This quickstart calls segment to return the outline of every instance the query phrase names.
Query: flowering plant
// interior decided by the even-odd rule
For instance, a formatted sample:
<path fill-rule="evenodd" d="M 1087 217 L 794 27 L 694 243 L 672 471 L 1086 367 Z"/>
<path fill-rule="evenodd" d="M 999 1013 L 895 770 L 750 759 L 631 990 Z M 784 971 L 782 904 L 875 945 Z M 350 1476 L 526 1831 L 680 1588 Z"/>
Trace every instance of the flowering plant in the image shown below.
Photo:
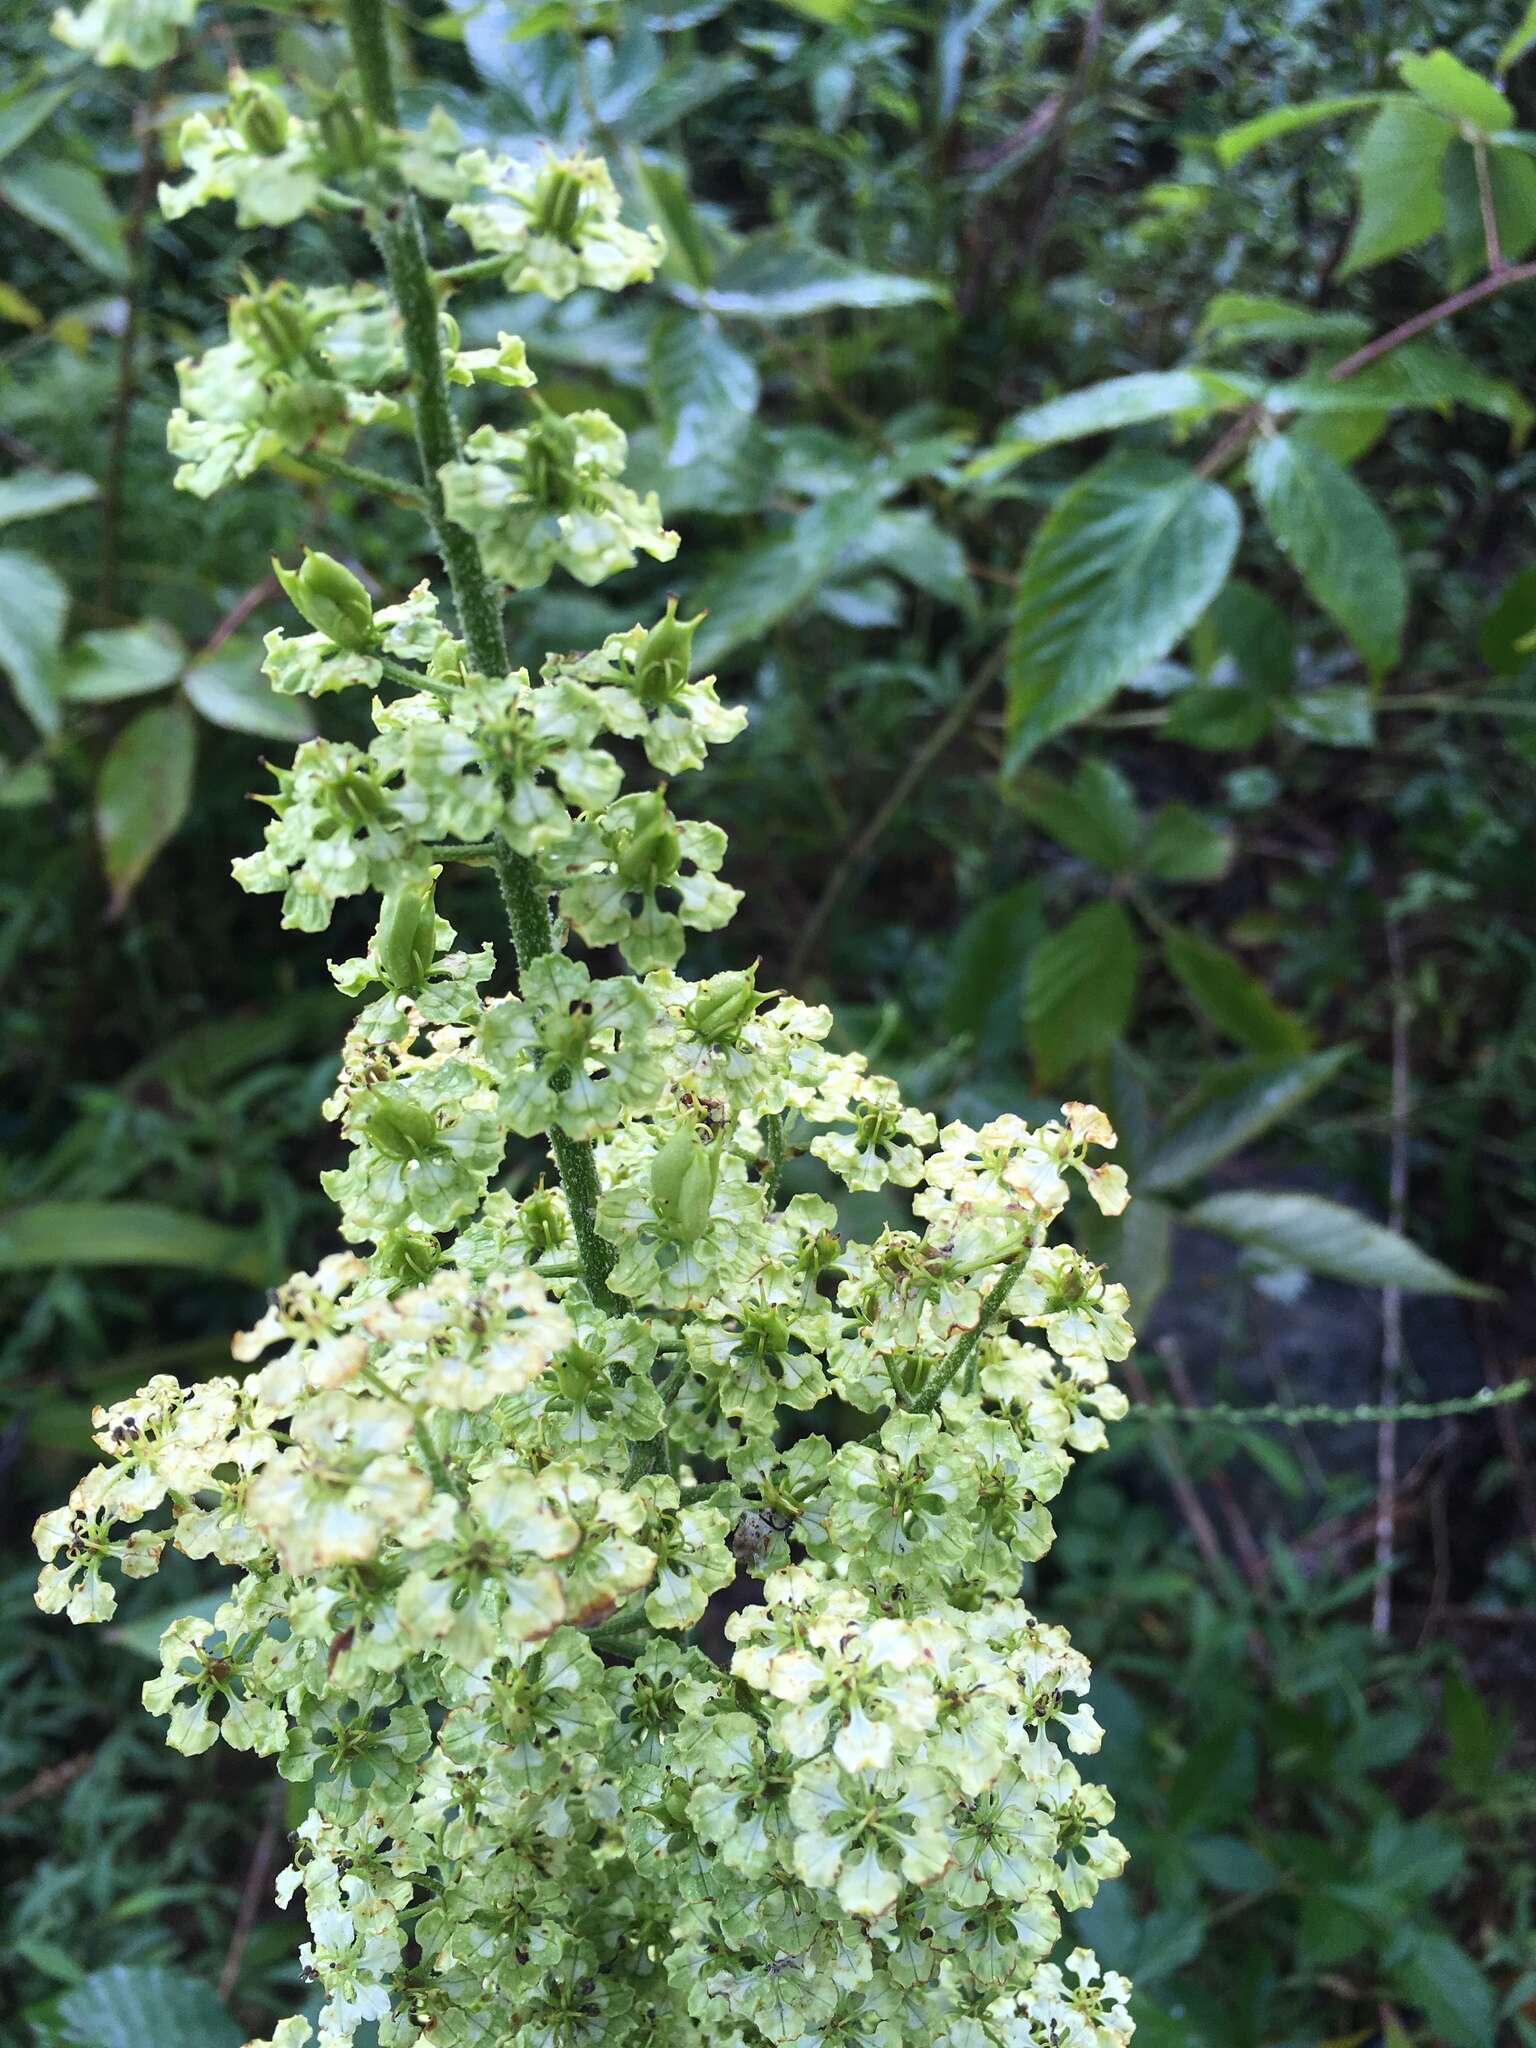
<path fill-rule="evenodd" d="M 374 692 L 369 746 L 310 740 L 278 775 L 264 847 L 235 865 L 246 889 L 281 894 L 286 926 L 322 931 L 342 896 L 381 899 L 368 951 L 332 969 L 359 1009 L 330 1102 L 348 1160 L 325 1178 L 348 1247 L 280 1288 L 234 1354 L 247 1373 L 186 1387 L 164 1376 L 94 1417 L 104 1462 L 37 1526 L 41 1607 L 89 1622 L 114 1612 L 108 1568 L 146 1576 L 169 1545 L 239 1573 L 215 1614 L 174 1622 L 144 1701 L 188 1754 L 224 1740 L 313 1789 L 278 1896 L 304 1895 L 324 2048 L 375 2021 L 383 2048 L 636 2042 L 1033 2048 L 1125 2043 L 1128 1985 L 1077 1948 L 1057 1967 L 1058 1907 L 1080 1908 L 1123 1863 L 1108 1798 L 1070 1760 L 1099 1746 L 1084 1659 L 1019 1599 L 1022 1569 L 1051 1543 L 1050 1499 L 1125 1406 L 1107 1372 L 1131 1347 L 1124 1293 L 1053 1232 L 1075 1174 L 1110 1215 L 1128 1198 L 1104 1116 L 1077 1102 L 1037 1130 L 1010 1116 L 940 1130 L 858 1055 L 830 1051 L 828 1010 L 758 987 L 755 969 L 683 978 L 685 932 L 723 927 L 735 906 L 718 827 L 674 816 L 667 786 L 745 723 L 691 667 L 696 621 L 665 615 L 529 673 L 508 667 L 499 598 L 564 566 L 585 582 L 676 546 L 655 505 L 623 485 L 624 435 L 604 415 L 548 409 L 516 337 L 466 352 L 444 300 L 466 270 L 554 296 L 648 276 L 659 239 L 625 226 L 605 168 L 584 159 L 517 166 L 459 149 L 443 121 L 401 132 L 380 0 L 348 0 L 358 102 L 297 115 L 273 88 L 237 75 L 223 112 L 194 115 L 171 207 L 232 198 L 250 220 L 360 206 L 378 240 L 389 285 L 255 290 L 232 309 L 230 342 L 187 366 L 171 436 L 184 486 L 204 495 L 292 449 L 344 463 L 358 433 L 412 432 L 454 616 L 427 583 L 381 607 L 347 567 L 320 553 L 280 575 L 307 632 L 269 634 L 267 675 L 283 693 Z M 513 937 L 515 989 L 437 913 L 436 883 L 455 861 L 494 868 Z M 856 1243 L 819 1194 L 780 1195 L 786 1161 L 803 1153 L 848 1189 L 910 1189 L 911 1224 Z M 433 277 L 414 190 L 448 202 L 483 258 Z M 458 435 L 452 383 L 521 393 L 524 424 Z M 496 1185 L 510 1137 L 548 1142 L 551 1174 Z M 836 1445 L 815 1426 L 833 1399 L 863 1420 Z M 309 2040 L 309 2018 L 280 2024 L 275 2048 Z"/>

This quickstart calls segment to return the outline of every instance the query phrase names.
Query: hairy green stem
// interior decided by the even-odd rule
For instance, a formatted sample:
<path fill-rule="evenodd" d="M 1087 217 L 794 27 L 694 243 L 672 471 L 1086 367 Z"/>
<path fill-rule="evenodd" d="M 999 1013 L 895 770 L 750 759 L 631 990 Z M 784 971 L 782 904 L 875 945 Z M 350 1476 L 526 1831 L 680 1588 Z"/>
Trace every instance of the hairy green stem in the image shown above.
<path fill-rule="evenodd" d="M 316 450 L 308 450 L 301 459 L 306 467 L 354 484 L 376 495 L 416 507 L 423 507 L 427 501 L 421 489 L 407 480 Z"/>
<path fill-rule="evenodd" d="M 1009 1296 L 1023 1273 L 1026 1261 L 1021 1259 L 1003 1273 L 982 1302 L 976 1323 L 960 1337 L 923 1392 L 909 1405 L 918 1415 L 931 1413 L 944 1392 L 969 1361 L 986 1330 L 995 1322 L 1005 1309 Z"/>
<path fill-rule="evenodd" d="M 508 668 L 500 589 L 487 575 L 475 537 L 446 518 L 439 471 L 458 457 L 460 443 L 442 360 L 439 305 L 414 195 L 397 170 L 381 165 L 375 184 L 380 203 L 369 214 L 402 326 L 425 505 L 450 582 L 470 662 L 482 675 L 501 676 Z M 552 1132 L 551 1147 L 568 1202 L 588 1290 L 597 1306 L 614 1313 L 620 1307 L 606 1284 L 614 1253 L 596 1232 L 597 1175 L 590 1146 Z M 388 42 L 384 0 L 346 0 L 348 29 L 366 111 L 381 129 L 398 127 L 398 107 Z M 521 974 L 555 947 L 547 899 L 528 860 L 510 846 L 499 846 L 494 857 Z"/>

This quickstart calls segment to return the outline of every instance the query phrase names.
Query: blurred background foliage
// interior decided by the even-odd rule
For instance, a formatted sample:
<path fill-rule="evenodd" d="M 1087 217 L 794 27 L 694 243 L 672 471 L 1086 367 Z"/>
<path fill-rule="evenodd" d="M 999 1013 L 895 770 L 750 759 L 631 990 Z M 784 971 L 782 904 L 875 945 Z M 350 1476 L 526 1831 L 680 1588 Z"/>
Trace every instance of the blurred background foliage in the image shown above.
<path fill-rule="evenodd" d="M 897 0 L 475 0 L 440 11 L 413 9 L 411 117 L 443 105 L 472 142 L 593 148 L 671 243 L 662 292 L 476 308 L 467 341 L 521 330 L 552 404 L 603 404 L 631 433 L 631 471 L 684 534 L 678 572 L 638 571 L 594 597 L 563 580 L 512 600 L 511 638 L 531 662 L 682 601 L 710 612 L 699 646 L 752 723 L 693 800 L 728 827 L 745 910 L 697 969 L 761 955 L 764 982 L 828 995 L 851 1039 L 938 1111 L 975 1118 L 1086 1094 L 1112 1108 L 1139 1199 L 1096 1249 L 1136 1298 L 1139 1403 L 1328 1403 L 1453 1398 L 1530 1372 L 1536 1161 L 1536 942 L 1528 851 L 1536 818 L 1531 288 L 1490 291 L 1435 334 L 1352 366 L 1352 353 L 1536 246 L 1536 67 L 1519 66 L 1520 14 L 1458 0 L 897 4 Z M 159 1371 L 212 1372 L 269 1281 L 327 1249 L 325 1095 L 344 1013 L 323 966 L 367 935 L 295 940 L 227 878 L 259 830 L 245 795 L 312 716 L 261 682 L 259 636 L 282 615 L 267 561 L 310 541 L 396 593 L 424 574 L 413 518 L 302 463 L 210 503 L 174 493 L 163 438 L 177 358 L 206 346 L 253 253 L 302 282 L 334 275 L 313 229 L 235 230 L 224 212 L 163 222 L 154 196 L 180 118 L 241 62 L 339 83 L 341 40 L 323 5 L 207 9 L 182 56 L 150 73 L 91 71 L 48 36 L 45 8 L 6 17 L 0 127 L 0 670 L 0 944 L 8 1038 L 0 1183 L 0 1425 L 11 1560 L 0 1595 L 0 2025 L 5 2038 L 112 2048 L 216 2048 L 291 2006 L 297 1933 L 268 1902 L 290 1815 L 246 1758 L 170 1756 L 136 1705 L 161 1606 L 207 1592 L 192 1567 L 84 1637 L 33 1615 L 25 1532 L 86 1456 L 86 1411 Z M 1038 1601 L 1091 1655 L 1132 1873 L 1079 1919 L 1106 1963 L 1132 1972 L 1146 2048 L 1536 2043 L 1536 1445 L 1528 1408 L 1399 1429 L 1394 1478 L 1379 1490 L 1377 1429 L 1133 1418 L 1071 1491 Z M 482 877 L 451 870 L 454 922 L 491 928 Z M 1388 1613 L 1371 1560 L 1383 1500 L 1398 1558 Z M 1400 50 L 1452 52 L 1464 67 L 1396 70 Z M 1293 110 L 1356 92 L 1393 95 L 1316 118 Z"/>

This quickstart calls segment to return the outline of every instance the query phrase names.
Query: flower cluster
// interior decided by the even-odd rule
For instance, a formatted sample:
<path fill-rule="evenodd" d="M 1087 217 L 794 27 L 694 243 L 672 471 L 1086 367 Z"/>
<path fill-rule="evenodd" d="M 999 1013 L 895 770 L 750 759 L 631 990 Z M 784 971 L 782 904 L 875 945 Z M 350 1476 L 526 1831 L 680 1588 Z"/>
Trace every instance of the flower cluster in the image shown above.
<path fill-rule="evenodd" d="M 719 930 L 736 907 L 717 826 L 673 815 L 666 786 L 744 723 L 692 669 L 693 621 L 665 614 L 531 673 L 505 665 L 458 582 L 454 633 L 427 584 L 382 607 L 344 566 L 319 553 L 281 577 L 308 631 L 269 635 L 267 674 L 284 693 L 373 692 L 369 745 L 310 740 L 278 775 L 264 847 L 235 865 L 247 890 L 281 892 L 286 925 L 323 930 L 339 897 L 380 897 L 367 952 L 332 969 L 359 1009 L 329 1104 L 346 1156 L 324 1179 L 348 1248 L 284 1284 L 233 1352 L 241 1372 L 187 1388 L 164 1376 L 94 1417 L 103 1460 L 37 1528 L 43 1608 L 94 1621 L 171 1546 L 233 1574 L 218 1610 L 172 1624 L 144 1701 L 188 1754 L 220 1742 L 266 1756 L 311 1798 L 277 1894 L 305 1900 L 322 2048 L 342 2048 L 371 2022 L 382 2048 L 676 2044 L 970 2048 L 1124 2048 L 1128 1987 L 1079 1948 L 1053 1963 L 1062 1921 L 1123 1865 L 1108 1796 L 1078 1773 L 1099 1744 L 1085 1659 L 1022 1602 L 1025 1569 L 1052 1541 L 1049 1502 L 1125 1405 L 1109 1374 L 1131 1347 L 1124 1292 L 1057 1233 L 1074 1181 L 1108 1214 L 1127 1201 L 1106 1119 L 1081 1103 L 1037 1129 L 1012 1116 L 940 1128 L 859 1054 L 833 1048 L 829 1011 L 760 985 L 753 967 L 690 980 L 678 971 L 688 929 Z M 403 418 L 401 316 L 371 285 L 242 300 L 230 344 L 188 373 L 171 440 L 204 489 L 294 445 Z M 481 429 L 441 471 L 448 516 L 479 539 L 485 583 L 537 581 L 558 560 L 584 581 L 676 544 L 615 479 L 623 438 L 604 416 L 539 414 L 527 432 Z M 492 199 L 454 213 L 518 289 L 624 284 L 655 261 L 654 241 L 624 228 L 601 165 L 484 166 Z M 515 975 L 485 945 L 465 950 L 437 903 L 456 862 L 492 864 L 511 914 Z M 186 151 L 206 194 L 242 199 L 238 123 L 205 122 Z M 526 383 L 520 342 L 465 359 L 437 328 L 440 371 Z M 843 1193 L 889 1189 L 902 1217 L 865 1243 L 844 1229 Z M 432 148 L 377 137 L 386 167 Z M 311 2025 L 287 2020 L 274 2048 L 300 2048 Z"/>

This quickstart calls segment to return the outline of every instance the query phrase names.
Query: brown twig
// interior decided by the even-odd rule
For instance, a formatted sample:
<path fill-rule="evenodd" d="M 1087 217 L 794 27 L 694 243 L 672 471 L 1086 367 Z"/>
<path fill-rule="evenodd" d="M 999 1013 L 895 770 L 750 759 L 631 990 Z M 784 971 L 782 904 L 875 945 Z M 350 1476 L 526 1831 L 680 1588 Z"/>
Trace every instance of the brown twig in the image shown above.
<path fill-rule="evenodd" d="M 199 651 L 198 659 L 205 659 L 216 651 L 246 620 L 253 612 L 276 595 L 279 587 L 274 575 L 269 573 L 244 593 L 219 621 Z"/>
<path fill-rule="evenodd" d="M 0 1802 L 0 1815 L 8 1815 L 37 1800 L 54 1796 L 83 1774 L 95 1760 L 95 1752 L 87 1751 L 42 1768 L 24 1785 Z"/>
<path fill-rule="evenodd" d="M 789 985 L 798 985 L 814 955 L 827 923 L 858 870 L 933 763 L 959 733 L 1001 672 L 1006 650 L 1000 647 L 993 653 L 970 684 L 908 760 L 875 813 L 848 844 L 832 870 L 818 900 L 802 928 L 787 969 Z"/>
<path fill-rule="evenodd" d="M 219 2000 L 228 2001 L 238 1981 L 243 1958 L 259 1909 L 277 1846 L 278 1834 L 286 1800 L 286 1785 L 273 1787 L 268 1797 L 263 1821 L 243 1885 L 236 1918 L 217 1985 Z"/>
<path fill-rule="evenodd" d="M 1475 136 L 1472 142 L 1488 270 L 1491 275 L 1498 275 L 1504 268 L 1486 141 L 1482 136 Z"/>
<path fill-rule="evenodd" d="M 129 271 L 125 315 L 119 342 L 118 374 L 103 481 L 99 597 L 101 611 L 110 617 L 116 610 L 122 505 L 129 434 L 138 381 L 138 340 L 147 280 L 145 226 L 159 174 L 158 121 L 163 68 L 152 73 L 145 98 L 135 110 L 134 125 L 139 148 L 137 174 L 125 238 Z"/>
<path fill-rule="evenodd" d="M 1410 1007 L 1405 977 L 1401 930 L 1390 916 L 1385 929 L 1392 1003 L 1391 1132 L 1389 1182 L 1389 1224 L 1400 1235 L 1406 1224 L 1408 1181 L 1408 1123 L 1410 1107 L 1409 1039 Z M 1391 1630 L 1394 1511 L 1397 1483 L 1397 1419 L 1388 1417 L 1378 1425 L 1376 1472 L 1377 1500 L 1374 1534 L 1375 1581 L 1370 1626 L 1375 1637 L 1386 1638 Z M 1382 1293 L 1382 1351 L 1380 1399 L 1384 1405 L 1394 1405 L 1398 1398 L 1402 1364 L 1402 1289 L 1390 1285 Z"/>
<path fill-rule="evenodd" d="M 1514 286 L 1536 281 L 1536 261 L 1503 267 L 1371 341 L 1330 368 L 1327 374 L 1332 382 L 1342 381 L 1439 322 Z"/>

